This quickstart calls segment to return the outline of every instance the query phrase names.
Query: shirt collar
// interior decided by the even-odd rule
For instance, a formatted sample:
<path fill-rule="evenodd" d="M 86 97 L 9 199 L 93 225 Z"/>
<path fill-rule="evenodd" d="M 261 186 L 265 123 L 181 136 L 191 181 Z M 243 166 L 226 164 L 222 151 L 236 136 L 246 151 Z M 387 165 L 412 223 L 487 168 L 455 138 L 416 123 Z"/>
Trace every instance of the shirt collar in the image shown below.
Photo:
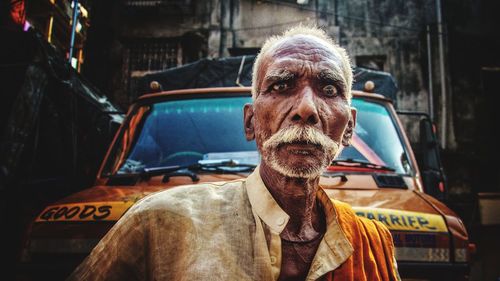
<path fill-rule="evenodd" d="M 332 271 L 338 267 L 351 256 L 353 252 L 353 248 L 340 225 L 337 218 L 337 212 L 333 203 L 324 190 L 320 187 L 317 193 L 317 198 L 323 207 L 326 218 L 327 228 L 324 236 L 319 246 L 316 254 L 313 260 L 307 279 L 316 279 L 328 272 Z M 290 218 L 281 208 L 272 196 L 263 182 L 259 172 L 260 166 L 257 166 L 252 174 L 249 175 L 246 181 L 246 189 L 250 203 L 257 216 L 273 231 L 279 235 L 287 224 Z"/>
<path fill-rule="evenodd" d="M 246 181 L 246 188 L 249 200 L 252 207 L 261 220 L 272 230 L 280 234 L 288 223 L 290 216 L 283 211 L 272 196 L 263 182 L 259 172 L 260 166 L 257 166 L 252 174 L 249 175 Z"/>
<path fill-rule="evenodd" d="M 323 206 L 326 217 L 327 228 L 324 236 L 319 246 L 310 268 L 307 280 L 315 280 L 326 273 L 335 270 L 353 254 L 354 250 L 344 231 L 341 227 L 338 221 L 336 209 L 332 201 L 323 189 L 320 187 L 317 193 L 317 198 Z"/>

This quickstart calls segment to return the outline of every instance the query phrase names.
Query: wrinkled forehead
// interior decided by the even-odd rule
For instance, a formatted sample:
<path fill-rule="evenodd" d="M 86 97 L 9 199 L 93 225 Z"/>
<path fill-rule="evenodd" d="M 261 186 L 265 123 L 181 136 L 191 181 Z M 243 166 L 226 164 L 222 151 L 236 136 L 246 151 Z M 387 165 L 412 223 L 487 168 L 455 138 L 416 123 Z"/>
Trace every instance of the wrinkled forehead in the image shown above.
<path fill-rule="evenodd" d="M 341 56 L 334 47 L 323 40 L 314 36 L 308 35 L 297 35 L 283 39 L 268 50 L 267 57 L 275 59 L 285 57 L 303 56 L 309 57 L 313 60 L 319 60 L 326 57 L 339 61 L 341 61 Z"/>
<path fill-rule="evenodd" d="M 296 35 L 284 39 L 278 42 L 267 51 L 264 55 L 263 62 L 258 70 L 258 84 L 270 74 L 277 72 L 281 72 L 285 69 L 289 72 L 294 72 L 299 75 L 305 74 L 304 71 L 314 69 L 314 70 L 334 77 L 347 86 L 347 82 L 342 69 L 346 66 L 342 66 L 344 62 L 341 55 L 335 47 L 321 39 L 314 36 L 306 35 Z M 320 73 L 309 73 L 315 75 Z"/>

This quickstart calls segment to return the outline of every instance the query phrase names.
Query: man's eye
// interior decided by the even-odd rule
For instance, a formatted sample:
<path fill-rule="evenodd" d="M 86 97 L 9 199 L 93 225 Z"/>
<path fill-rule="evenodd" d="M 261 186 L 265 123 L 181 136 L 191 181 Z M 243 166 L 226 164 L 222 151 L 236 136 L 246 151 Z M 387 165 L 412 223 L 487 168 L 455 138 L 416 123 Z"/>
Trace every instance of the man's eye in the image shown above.
<path fill-rule="evenodd" d="M 334 97 L 338 95 L 338 92 L 335 86 L 331 85 L 328 85 L 323 88 L 323 90 L 324 94 L 331 97 Z"/>
<path fill-rule="evenodd" d="M 280 92 L 285 90 L 288 89 L 288 84 L 284 82 L 277 82 L 279 83 L 275 83 L 272 87 L 273 90 L 276 91 Z"/>

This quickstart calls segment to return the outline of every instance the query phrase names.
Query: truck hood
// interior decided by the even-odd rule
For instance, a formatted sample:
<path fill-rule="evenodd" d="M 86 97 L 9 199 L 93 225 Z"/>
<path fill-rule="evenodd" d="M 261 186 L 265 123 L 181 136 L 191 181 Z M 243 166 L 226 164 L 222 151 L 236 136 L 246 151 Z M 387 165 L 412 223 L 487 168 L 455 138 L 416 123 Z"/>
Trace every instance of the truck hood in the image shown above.
<path fill-rule="evenodd" d="M 149 194 L 181 185 L 232 180 L 246 178 L 247 174 L 200 174 L 200 181 L 195 183 L 183 177 L 173 178 L 168 183 L 161 183 L 161 177 L 151 179 L 133 186 L 103 186 L 99 185 L 76 193 L 45 208 L 37 217 L 35 222 L 43 224 L 49 222 L 117 221 L 127 210 L 131 206 L 139 200 Z M 444 220 L 443 213 L 418 192 L 411 189 L 402 189 L 380 188 L 371 185 L 360 188 L 342 187 L 332 187 L 328 185 L 323 185 L 328 195 L 333 199 L 349 203 L 358 215 L 381 221 L 391 230 L 447 232 L 446 224 Z M 365 183 L 369 182 L 361 179 L 368 176 L 370 175 L 349 175 L 350 181 L 355 182 L 360 180 Z"/>
<path fill-rule="evenodd" d="M 247 174 L 199 174 L 199 181 L 194 182 L 188 178 L 184 177 L 174 177 L 164 184 L 161 177 L 155 177 L 131 186 L 118 186 L 98 185 L 91 188 L 80 191 L 54 203 L 43 210 L 35 219 L 35 223 L 52 222 L 71 222 L 94 221 L 107 221 L 111 222 L 116 221 L 134 204 L 139 200 L 150 194 L 183 185 L 193 184 L 196 185 L 205 182 L 212 182 L 227 181 L 246 178 Z"/>
<path fill-rule="evenodd" d="M 343 186 L 324 181 L 320 183 L 332 200 L 339 200 L 350 204 L 357 215 L 382 222 L 390 229 L 393 234 L 398 260 L 412 260 L 416 251 L 421 251 L 419 261 L 449 261 L 450 234 L 460 241 L 467 241 L 467 234 L 459 218 L 443 204 L 433 198 L 412 189 L 378 188 L 362 177 L 371 177 L 371 175 L 348 175 L 350 184 Z M 36 217 L 30 232 L 28 250 L 31 254 L 54 253 L 72 253 L 86 255 L 132 205 L 149 194 L 181 185 L 194 184 L 189 178 L 179 177 L 172 178 L 168 183 L 162 183 L 161 176 L 132 186 L 95 186 L 72 195 L 47 207 Z M 208 174 L 201 174 L 198 183 L 234 180 L 245 178 L 245 174 L 230 175 Z M 438 252 L 429 259 L 429 253 L 441 251 L 447 254 L 442 255 Z M 357 182 L 366 184 L 352 187 L 352 184 Z"/>
<path fill-rule="evenodd" d="M 391 189 L 358 190 L 340 189 L 327 189 L 326 192 L 331 198 L 348 203 L 352 206 L 357 215 L 382 222 L 392 231 L 432 232 L 449 232 L 442 213 L 417 192 L 413 190 Z"/>

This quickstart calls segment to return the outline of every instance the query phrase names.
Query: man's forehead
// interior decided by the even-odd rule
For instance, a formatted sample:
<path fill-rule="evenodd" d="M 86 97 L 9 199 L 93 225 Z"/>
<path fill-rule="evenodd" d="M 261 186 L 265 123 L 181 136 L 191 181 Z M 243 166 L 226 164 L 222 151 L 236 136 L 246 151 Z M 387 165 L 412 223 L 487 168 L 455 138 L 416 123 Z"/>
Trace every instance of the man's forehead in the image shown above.
<path fill-rule="evenodd" d="M 268 51 L 266 57 L 266 61 L 260 69 L 261 73 L 267 73 L 265 76 L 272 73 L 280 72 L 285 69 L 292 72 L 300 72 L 307 68 L 306 65 L 313 63 L 315 66 L 315 71 L 332 73 L 344 80 L 341 76 L 343 62 L 339 53 L 335 48 L 322 40 L 316 37 L 308 35 L 296 35 L 279 42 Z"/>
<path fill-rule="evenodd" d="M 290 55 L 285 57 L 281 57 L 274 60 L 263 70 L 267 73 L 272 72 L 281 72 L 285 70 L 289 72 L 302 72 L 308 70 L 312 71 L 312 74 L 316 73 L 341 73 L 342 70 L 339 61 L 322 59 L 321 60 L 322 56 L 314 55 L 307 56 L 307 55 L 298 54 L 296 55 Z M 315 63 L 314 64 L 314 68 L 309 67 L 311 62 Z"/>
<path fill-rule="evenodd" d="M 337 50 L 335 50 L 333 46 L 321 39 L 311 35 L 304 35 L 300 34 L 285 38 L 274 45 L 268 52 L 269 56 L 275 59 L 283 57 L 291 57 L 298 56 L 315 58 L 328 57 L 331 59 L 339 60 L 340 62 L 341 57 Z"/>

